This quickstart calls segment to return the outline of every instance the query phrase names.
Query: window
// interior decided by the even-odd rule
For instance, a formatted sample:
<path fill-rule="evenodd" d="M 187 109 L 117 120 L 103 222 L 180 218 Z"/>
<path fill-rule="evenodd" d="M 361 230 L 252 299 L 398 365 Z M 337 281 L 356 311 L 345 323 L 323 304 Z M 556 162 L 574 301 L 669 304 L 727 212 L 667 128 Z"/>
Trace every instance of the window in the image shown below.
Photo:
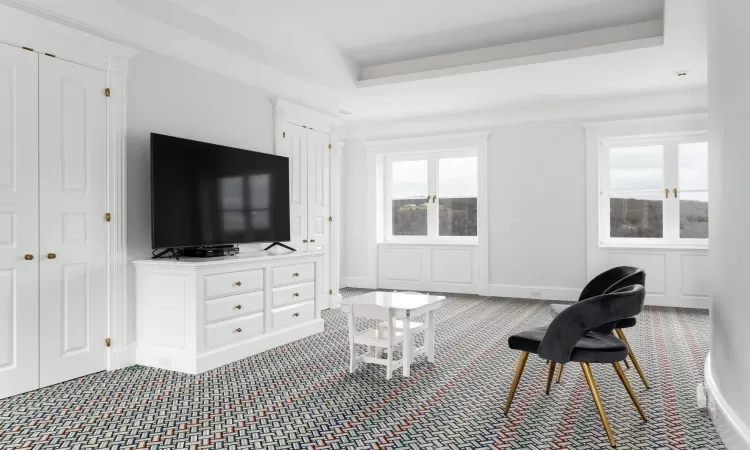
<path fill-rule="evenodd" d="M 386 239 L 390 241 L 476 241 L 478 224 L 477 220 L 478 208 L 478 159 L 476 150 L 461 150 L 457 151 L 440 151 L 390 155 L 385 157 Z"/>
<path fill-rule="evenodd" d="M 687 136 L 645 140 L 618 140 L 602 143 L 600 162 L 600 245 L 708 246 L 708 146 L 703 135 Z"/>

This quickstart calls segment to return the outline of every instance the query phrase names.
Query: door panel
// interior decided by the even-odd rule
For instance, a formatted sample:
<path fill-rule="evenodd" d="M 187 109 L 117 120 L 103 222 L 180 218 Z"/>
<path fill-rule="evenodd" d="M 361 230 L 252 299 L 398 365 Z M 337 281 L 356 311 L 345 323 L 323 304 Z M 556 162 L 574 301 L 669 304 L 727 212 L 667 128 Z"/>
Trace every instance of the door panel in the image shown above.
<path fill-rule="evenodd" d="M 107 295 L 106 251 L 106 98 L 103 94 L 107 81 L 103 72 L 57 59 L 45 57 L 40 59 L 39 97 L 40 103 L 39 125 L 41 130 L 39 143 L 40 205 L 40 320 L 40 385 L 46 386 L 106 369 Z"/>
<path fill-rule="evenodd" d="M 324 259 L 323 278 L 324 282 L 319 286 L 320 293 L 327 296 L 330 284 L 330 224 L 328 220 L 330 213 L 330 135 L 312 130 L 308 130 L 308 175 L 307 179 L 308 193 L 308 225 L 309 249 L 325 252 Z"/>
<path fill-rule="evenodd" d="M 38 57 L 36 53 L 0 43 L 0 398 L 39 388 L 39 338 L 38 315 L 39 302 L 38 217 Z M 23 257 L 28 253 L 35 259 L 27 260 Z"/>
<path fill-rule="evenodd" d="M 291 238 L 290 243 L 292 247 L 298 250 L 306 250 L 307 246 L 303 241 L 307 240 L 307 213 L 308 209 L 307 172 L 306 129 L 292 124 L 283 123 L 283 131 L 286 136 L 281 138 L 279 149 L 279 155 L 289 157 L 290 197 L 290 230 Z"/>

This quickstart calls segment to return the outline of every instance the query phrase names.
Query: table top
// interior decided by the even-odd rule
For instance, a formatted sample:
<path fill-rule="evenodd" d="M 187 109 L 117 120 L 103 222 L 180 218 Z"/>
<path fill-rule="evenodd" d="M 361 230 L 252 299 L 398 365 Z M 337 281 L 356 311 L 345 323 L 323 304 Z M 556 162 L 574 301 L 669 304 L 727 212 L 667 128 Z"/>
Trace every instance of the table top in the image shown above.
<path fill-rule="evenodd" d="M 431 295 L 403 292 L 383 292 L 377 291 L 342 299 L 341 304 L 345 306 L 363 304 L 379 306 L 384 308 L 400 310 L 414 310 L 429 306 L 440 306 L 441 302 L 446 298 L 443 296 Z"/>

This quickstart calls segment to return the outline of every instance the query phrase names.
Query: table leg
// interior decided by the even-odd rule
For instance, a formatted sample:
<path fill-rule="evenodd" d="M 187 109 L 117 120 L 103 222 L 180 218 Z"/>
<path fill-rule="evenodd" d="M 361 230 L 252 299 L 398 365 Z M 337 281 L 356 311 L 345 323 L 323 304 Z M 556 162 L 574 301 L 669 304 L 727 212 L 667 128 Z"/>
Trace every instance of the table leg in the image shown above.
<path fill-rule="evenodd" d="M 407 311 L 406 314 L 406 319 L 405 319 L 403 332 L 404 332 L 403 354 L 402 358 L 403 362 L 403 377 L 410 377 L 410 368 L 412 357 L 412 336 L 410 328 L 411 321 L 410 318 L 410 311 Z"/>
<path fill-rule="evenodd" d="M 428 362 L 435 362 L 435 357 L 434 347 L 435 341 L 434 314 L 434 310 L 430 310 L 426 315 L 426 321 L 425 346 L 426 353 Z"/>
<path fill-rule="evenodd" d="M 350 352 L 350 373 L 354 372 L 356 368 L 356 346 L 354 340 L 355 330 L 355 326 L 353 312 L 350 310 L 347 314 L 349 330 Z"/>

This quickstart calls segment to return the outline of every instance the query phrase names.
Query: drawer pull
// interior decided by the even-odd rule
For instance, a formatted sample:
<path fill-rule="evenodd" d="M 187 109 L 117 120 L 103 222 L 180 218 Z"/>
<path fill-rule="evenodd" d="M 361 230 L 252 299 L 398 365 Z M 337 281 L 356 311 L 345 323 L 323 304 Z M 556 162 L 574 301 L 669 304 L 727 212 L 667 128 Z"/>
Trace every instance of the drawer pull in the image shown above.
<path fill-rule="evenodd" d="M 299 273 L 294 273 L 293 276 L 295 277 L 299 277 Z"/>
<path fill-rule="evenodd" d="M 237 328 L 235 331 L 238 333 L 241 333 L 242 331 L 242 329 L 241 328 Z"/>
<path fill-rule="evenodd" d="M 295 297 L 299 297 L 299 293 L 294 293 L 293 296 Z"/>
<path fill-rule="evenodd" d="M 241 286 L 241 282 L 239 281 L 238 280 L 235 284 L 237 285 L 235 286 Z"/>
<path fill-rule="evenodd" d="M 293 317 L 297 317 L 299 316 L 299 312 L 297 312 L 293 314 Z"/>
<path fill-rule="evenodd" d="M 239 305 L 235 306 L 235 309 L 240 310 L 242 309 L 242 305 Z"/>

